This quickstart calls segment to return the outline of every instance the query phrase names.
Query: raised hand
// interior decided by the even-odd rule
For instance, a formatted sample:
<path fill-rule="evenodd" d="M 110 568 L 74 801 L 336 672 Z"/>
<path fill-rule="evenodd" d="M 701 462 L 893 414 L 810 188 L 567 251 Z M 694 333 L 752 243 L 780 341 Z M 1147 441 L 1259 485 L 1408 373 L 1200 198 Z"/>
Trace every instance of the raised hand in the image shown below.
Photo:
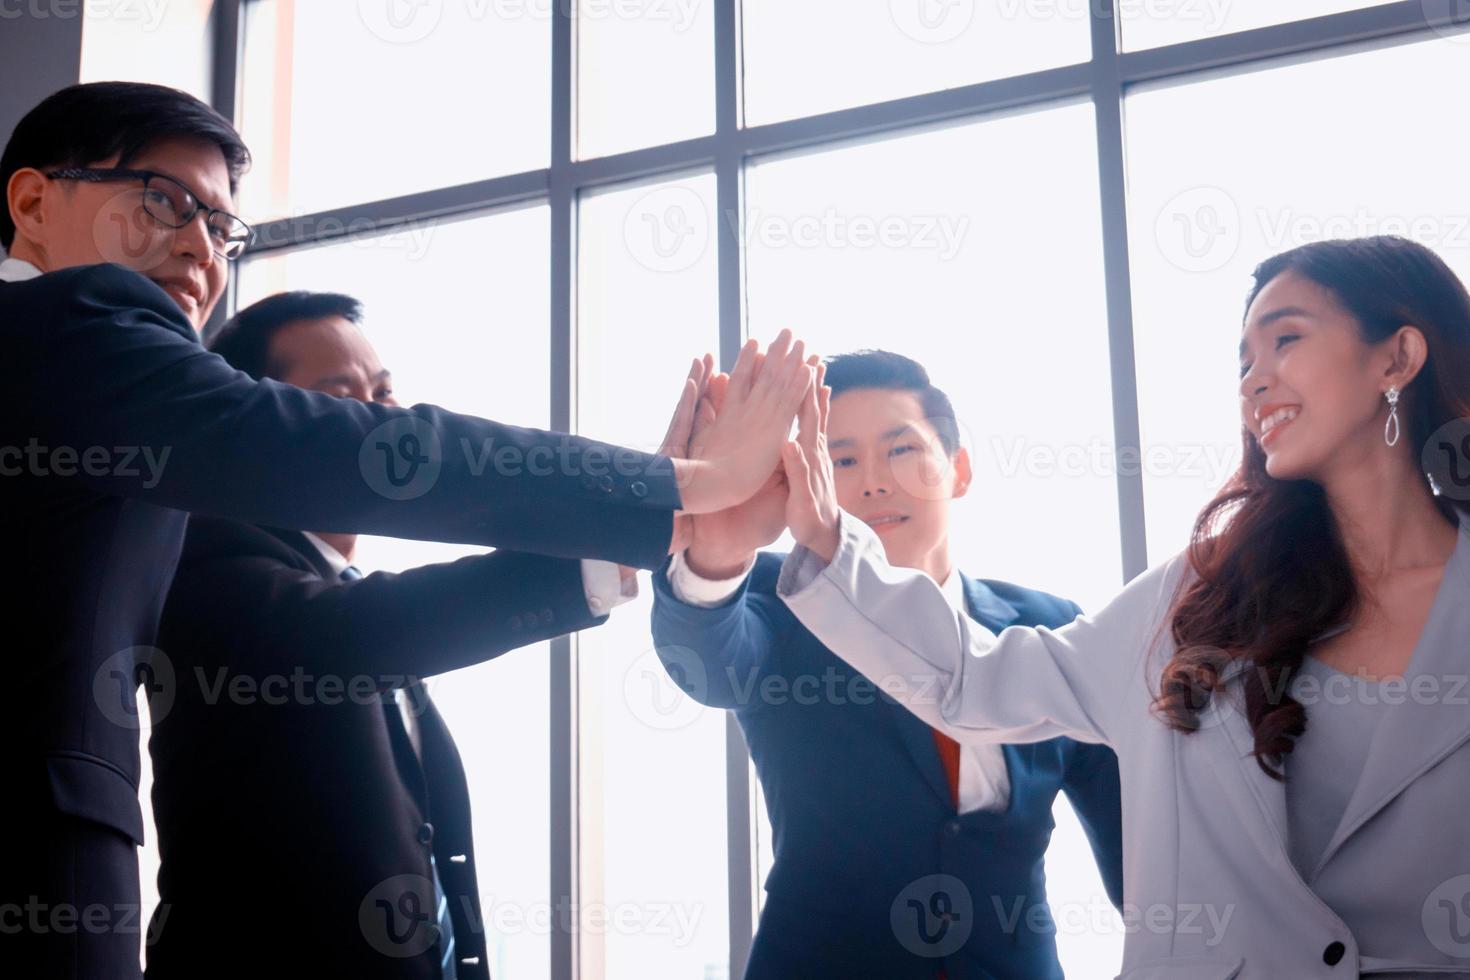
<path fill-rule="evenodd" d="M 690 570 L 703 578 L 719 580 L 735 577 L 750 566 L 756 551 L 775 542 L 786 527 L 787 487 L 784 467 L 778 465 L 754 496 L 742 504 L 709 514 L 692 517 L 692 541 L 685 554 Z M 693 439 L 696 446 L 700 443 L 702 431 L 719 414 L 728 380 L 724 374 L 710 380 L 706 398 L 712 408 L 708 413 L 701 411 Z M 806 363 L 824 373 L 825 368 L 818 368 L 819 359 L 813 355 Z"/>
<path fill-rule="evenodd" d="M 700 409 L 709 407 L 708 393 L 714 366 L 713 356 L 707 353 L 704 357 L 693 361 L 671 420 L 658 453 L 675 460 L 686 459 Z M 692 540 L 692 528 L 690 515 L 676 512 L 669 554 L 686 550 Z M 624 578 L 633 573 L 632 569 L 620 566 Z"/>
<path fill-rule="evenodd" d="M 813 382 L 813 369 L 806 362 L 803 342 L 792 342 L 791 332 L 785 329 L 762 355 L 755 341 L 746 343 L 730 376 L 722 407 L 703 434 L 687 460 L 674 460 L 686 514 L 706 514 L 736 506 L 751 498 L 765 485 L 780 462 L 781 449 L 801 401 Z"/>
<path fill-rule="evenodd" d="M 818 383 L 803 401 L 797 440 L 784 443 L 782 457 L 788 488 L 786 518 L 794 539 L 830 564 L 840 541 L 838 524 L 839 508 L 826 436 L 831 389 L 820 383 L 826 371 L 819 370 Z"/>

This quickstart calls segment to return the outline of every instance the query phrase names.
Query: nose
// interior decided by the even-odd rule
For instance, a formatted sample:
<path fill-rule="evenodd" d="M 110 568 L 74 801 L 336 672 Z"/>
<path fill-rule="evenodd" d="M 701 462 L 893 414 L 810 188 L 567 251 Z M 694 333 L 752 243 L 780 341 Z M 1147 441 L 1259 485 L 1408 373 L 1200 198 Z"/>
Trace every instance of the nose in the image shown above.
<path fill-rule="evenodd" d="M 881 470 L 881 465 L 868 464 L 864 466 L 862 495 L 866 499 L 889 496 L 891 492 L 887 485 L 885 475 Z"/>
<path fill-rule="evenodd" d="M 1269 378 L 1257 361 L 1242 377 L 1240 383 L 1240 393 L 1242 398 L 1249 400 L 1258 399 L 1269 390 Z"/>
<path fill-rule="evenodd" d="M 185 227 L 177 229 L 175 234 L 174 255 L 192 259 L 199 265 L 207 267 L 215 261 L 215 255 L 204 212 L 200 211 Z"/>

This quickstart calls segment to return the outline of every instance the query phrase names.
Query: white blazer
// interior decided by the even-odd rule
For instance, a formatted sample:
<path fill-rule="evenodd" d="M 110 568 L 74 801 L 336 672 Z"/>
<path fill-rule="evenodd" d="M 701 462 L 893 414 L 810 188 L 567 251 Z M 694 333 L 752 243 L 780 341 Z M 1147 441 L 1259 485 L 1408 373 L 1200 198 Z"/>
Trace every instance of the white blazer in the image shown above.
<path fill-rule="evenodd" d="M 1332 980 L 1368 974 L 1389 977 L 1470 977 L 1470 687 L 1470 521 L 1461 521 L 1459 539 L 1412 660 L 1404 700 L 1387 712 L 1341 822 L 1308 887 L 1288 857 L 1285 791 L 1250 756 L 1253 742 L 1247 719 L 1229 697 L 1215 697 L 1194 734 L 1170 730 L 1150 710 L 1162 668 L 1175 652 L 1165 616 L 1189 562 L 1182 555 L 1137 577 L 1110 605 L 1061 629 L 1011 627 L 994 640 L 975 636 L 926 573 L 888 566 L 880 539 L 862 522 L 843 512 L 840 547 L 830 566 L 802 547 L 788 557 L 777 589 L 797 617 L 826 645 L 931 725 L 962 742 L 1032 742 L 1062 735 L 1110 745 L 1119 756 L 1123 796 L 1125 923 L 1124 980 Z"/>

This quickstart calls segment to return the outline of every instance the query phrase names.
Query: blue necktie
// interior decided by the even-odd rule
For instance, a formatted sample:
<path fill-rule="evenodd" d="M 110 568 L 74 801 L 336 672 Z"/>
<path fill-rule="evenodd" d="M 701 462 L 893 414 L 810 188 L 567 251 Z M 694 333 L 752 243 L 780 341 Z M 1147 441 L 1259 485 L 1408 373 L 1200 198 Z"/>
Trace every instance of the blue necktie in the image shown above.
<path fill-rule="evenodd" d="M 457 980 L 454 955 L 455 941 L 451 916 L 447 899 L 437 867 L 437 862 L 431 853 L 431 867 L 435 896 L 437 925 L 440 931 L 441 973 L 443 980 Z M 364 577 L 356 566 L 349 565 L 339 574 L 343 582 L 356 581 Z M 407 729 L 403 724 L 400 707 L 395 703 L 390 706 L 390 713 L 404 730 L 405 740 L 411 742 L 407 737 Z"/>

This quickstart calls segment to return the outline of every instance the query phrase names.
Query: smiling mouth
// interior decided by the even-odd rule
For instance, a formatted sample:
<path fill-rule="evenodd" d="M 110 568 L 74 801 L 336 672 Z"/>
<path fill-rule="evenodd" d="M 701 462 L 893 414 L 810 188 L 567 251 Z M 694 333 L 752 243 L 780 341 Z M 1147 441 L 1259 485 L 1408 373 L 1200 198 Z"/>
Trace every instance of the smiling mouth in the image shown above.
<path fill-rule="evenodd" d="M 190 291 L 176 284 L 168 283 L 159 283 L 160 287 L 173 298 L 182 307 L 198 308 L 200 304 L 198 298 Z"/>
<path fill-rule="evenodd" d="M 1275 413 L 1264 421 L 1267 423 L 1258 439 L 1259 445 L 1263 448 L 1267 447 L 1279 438 L 1279 434 L 1296 420 L 1300 413 L 1300 409 L 1290 409 Z"/>
<path fill-rule="evenodd" d="M 865 519 L 865 522 L 876 531 L 880 531 L 900 526 L 909 520 L 908 516 L 896 515 L 889 515 L 887 516 Z"/>

